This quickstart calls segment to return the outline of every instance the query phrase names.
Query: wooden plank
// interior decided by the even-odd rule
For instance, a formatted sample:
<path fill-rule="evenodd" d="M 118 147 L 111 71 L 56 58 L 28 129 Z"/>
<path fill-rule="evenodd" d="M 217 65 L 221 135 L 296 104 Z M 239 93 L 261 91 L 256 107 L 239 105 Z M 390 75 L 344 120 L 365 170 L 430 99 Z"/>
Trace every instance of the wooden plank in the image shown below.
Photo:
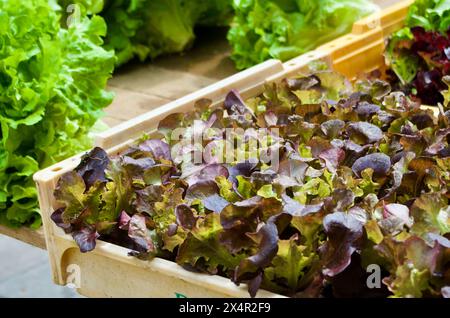
<path fill-rule="evenodd" d="M 170 100 L 127 90 L 120 88 L 112 88 L 116 96 L 113 102 L 105 111 L 106 115 L 102 120 L 111 127 L 113 127 L 123 122 L 131 119 L 151 110 L 156 108 L 169 102 Z"/>
<path fill-rule="evenodd" d="M 130 91 L 157 97 L 173 100 L 207 86 L 236 73 L 237 71 L 233 63 L 229 57 L 231 49 L 226 39 L 226 29 L 213 29 L 213 31 L 205 31 L 200 33 L 193 49 L 185 53 L 176 55 L 167 56 L 159 58 L 152 62 L 144 63 L 132 63 L 128 64 L 116 71 L 109 84 L 113 89 L 119 88 L 125 91 Z"/>
<path fill-rule="evenodd" d="M 207 86 L 215 82 L 217 80 L 198 75 L 195 75 L 180 71 L 167 69 L 152 65 L 143 65 L 143 67 L 138 68 L 117 76 L 110 81 L 110 86 L 114 88 L 119 88 L 125 91 L 129 91 L 172 100 L 196 90 L 202 87 Z"/>
<path fill-rule="evenodd" d="M 226 39 L 227 33 L 226 29 L 209 29 L 204 31 L 200 30 L 194 47 L 189 51 L 183 54 L 169 56 L 163 57 L 155 61 L 155 64 L 165 69 L 179 71 L 191 74 L 196 76 L 200 76 L 217 80 L 225 78 L 237 72 L 233 62 L 230 58 L 231 52 L 231 47 Z"/>
<path fill-rule="evenodd" d="M 108 126 L 114 127 L 125 121 L 129 120 L 165 104 L 170 101 L 175 100 L 237 73 L 235 66 L 230 57 L 231 49 L 226 39 L 226 29 L 219 28 L 212 31 L 201 31 L 192 50 L 185 53 L 162 57 L 145 63 L 132 62 L 118 69 L 109 83 L 109 88 L 116 93 L 116 97 L 112 105 L 106 108 L 106 114 L 103 120 Z"/>
<path fill-rule="evenodd" d="M 43 228 L 36 230 L 31 229 L 26 227 L 15 229 L 0 225 L 0 234 L 8 236 L 16 239 L 26 243 L 42 249 L 46 249 L 45 237 Z"/>
<path fill-rule="evenodd" d="M 395 0 L 374 0 L 373 2 L 379 6 L 380 6 L 380 8 L 384 9 L 388 7 L 403 1 Z"/>

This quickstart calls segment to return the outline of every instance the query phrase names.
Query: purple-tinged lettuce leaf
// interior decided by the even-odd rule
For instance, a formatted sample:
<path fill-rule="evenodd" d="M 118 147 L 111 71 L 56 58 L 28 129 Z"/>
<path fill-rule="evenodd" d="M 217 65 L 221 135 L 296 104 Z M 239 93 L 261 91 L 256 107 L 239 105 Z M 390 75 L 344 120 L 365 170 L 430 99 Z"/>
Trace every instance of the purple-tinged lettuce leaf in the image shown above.
<path fill-rule="evenodd" d="M 291 158 L 287 158 L 281 161 L 279 167 L 278 174 L 279 172 L 279 178 L 283 177 L 287 177 L 290 184 L 298 185 L 304 181 L 306 171 L 309 167 L 307 163 L 301 160 L 296 159 L 291 156 Z"/>
<path fill-rule="evenodd" d="M 186 126 L 188 120 L 190 119 L 185 115 L 187 114 L 179 113 L 175 113 L 169 115 L 158 123 L 158 131 L 165 136 L 165 138 L 171 145 L 172 139 L 172 135 L 173 131 L 177 128 L 182 128 Z"/>
<path fill-rule="evenodd" d="M 222 225 L 225 229 L 229 229 L 236 225 L 244 223 L 248 224 L 253 223 L 257 226 L 258 220 L 267 221 L 271 217 L 277 215 L 281 212 L 282 205 L 280 201 L 274 198 L 264 198 L 259 196 L 255 196 L 247 200 L 236 202 L 227 206 L 222 212 L 220 216 Z"/>
<path fill-rule="evenodd" d="M 128 235 L 135 243 L 137 247 L 137 251 L 146 254 L 150 254 L 155 252 L 156 248 L 152 238 L 151 237 L 149 229 L 147 228 L 145 216 L 134 214 L 130 219 L 128 227 Z"/>
<path fill-rule="evenodd" d="M 78 230 L 72 232 L 72 236 L 79 247 L 81 252 L 84 253 L 94 250 L 96 246 L 96 240 L 99 236 L 99 235 L 93 226 L 85 226 Z"/>
<path fill-rule="evenodd" d="M 214 212 L 219 213 L 230 203 L 219 195 L 220 190 L 215 181 L 211 180 L 206 181 L 200 181 L 190 186 L 187 190 L 186 194 L 185 199 L 192 203 L 194 201 L 199 201 L 209 210 Z"/>
<path fill-rule="evenodd" d="M 383 134 L 382 130 L 378 127 L 374 125 L 367 122 L 358 122 L 354 123 L 350 123 L 347 128 L 347 132 L 353 141 L 359 144 L 368 144 L 377 142 L 383 138 Z"/>
<path fill-rule="evenodd" d="M 259 289 L 261 285 L 263 280 L 263 276 L 262 272 L 259 272 L 257 276 L 256 276 L 248 282 L 248 291 L 251 298 L 255 298 Z"/>
<path fill-rule="evenodd" d="M 334 190 L 330 197 L 330 199 L 324 202 L 324 207 L 327 211 L 328 212 L 333 212 L 348 211 L 350 207 L 354 205 L 355 196 L 353 192 L 351 190 L 347 189 L 338 189 Z"/>
<path fill-rule="evenodd" d="M 347 213 L 352 216 L 357 220 L 363 224 L 365 224 L 369 221 L 370 217 L 370 213 L 369 213 L 363 208 L 359 205 L 358 206 L 354 206 L 350 208 L 349 208 Z"/>
<path fill-rule="evenodd" d="M 88 153 L 83 156 L 80 163 L 75 170 L 83 179 L 85 183 L 87 190 L 97 181 L 102 182 L 107 182 L 105 171 L 110 161 L 105 151 L 102 148 L 96 147 Z"/>
<path fill-rule="evenodd" d="M 264 115 L 264 119 L 266 124 L 268 127 L 272 127 L 277 125 L 279 119 L 277 115 L 272 111 L 267 111 Z"/>
<path fill-rule="evenodd" d="M 138 148 L 142 151 L 148 152 L 152 153 L 154 159 L 157 160 L 164 159 L 168 161 L 172 161 L 169 145 L 166 143 L 160 140 L 156 139 L 148 139 L 138 145 Z"/>
<path fill-rule="evenodd" d="M 276 223 L 276 217 L 271 217 L 268 221 L 259 228 L 257 232 L 253 233 L 251 236 L 258 246 L 256 253 L 242 260 L 235 270 L 234 278 L 234 282 L 238 284 L 243 280 L 247 279 L 248 276 L 269 265 L 278 252 L 278 229 Z"/>
<path fill-rule="evenodd" d="M 333 148 L 333 145 L 327 140 L 323 138 L 319 137 L 312 137 L 306 144 L 306 146 L 310 148 L 311 150 L 312 157 L 317 158 L 319 158 L 320 154 L 321 154 L 326 151 Z"/>
<path fill-rule="evenodd" d="M 321 124 L 321 129 L 322 131 L 327 137 L 332 139 L 338 137 L 341 133 L 345 126 L 345 122 L 339 119 L 334 119 L 325 122 Z"/>
<path fill-rule="evenodd" d="M 263 187 L 264 186 L 271 186 L 277 174 L 273 171 L 269 169 L 262 172 L 258 171 L 256 171 L 251 174 L 250 181 L 255 187 L 255 188 L 259 189 Z"/>
<path fill-rule="evenodd" d="M 155 167 L 155 161 L 151 158 L 145 157 L 147 158 L 141 158 L 135 159 L 128 156 L 123 156 L 121 162 L 121 164 L 126 172 L 127 172 L 128 176 L 134 180 L 142 180 L 144 183 L 144 173 L 145 173 L 152 168 Z"/>
<path fill-rule="evenodd" d="M 237 252 L 250 247 L 254 244 L 248 233 L 252 233 L 257 231 L 260 221 L 265 222 L 269 220 L 273 216 L 278 215 L 281 211 L 281 202 L 274 198 L 263 198 L 259 196 L 252 197 L 253 198 L 228 205 L 221 213 L 220 218 L 224 231 L 220 236 L 221 241 L 231 252 Z"/>
<path fill-rule="evenodd" d="M 391 168 L 391 162 L 390 158 L 386 155 L 382 153 L 375 153 L 363 157 L 356 160 L 352 167 L 353 172 L 359 177 L 363 171 L 367 169 L 372 169 L 375 176 L 385 176 Z"/>
<path fill-rule="evenodd" d="M 85 193 L 86 187 L 84 181 L 80 175 L 74 171 L 65 174 L 59 179 L 54 195 L 56 200 L 65 205 L 65 207 L 62 213 L 62 218 L 63 222 L 69 224 L 76 219 L 82 214 L 86 207 L 85 208 L 86 197 Z"/>
<path fill-rule="evenodd" d="M 446 128 L 448 129 L 442 129 L 436 132 L 434 141 L 426 150 L 427 154 L 433 155 L 437 155 L 440 157 L 450 157 L 449 147 L 449 143 L 448 140 L 450 140 L 449 136 L 450 134 L 450 128 Z"/>
<path fill-rule="evenodd" d="M 303 280 L 305 280 L 308 282 L 307 287 L 300 291 L 294 294 L 293 297 L 298 298 L 319 298 L 323 297 L 322 295 L 325 283 L 324 277 L 322 273 L 319 271 L 315 272 L 315 271 L 310 270 L 310 272 L 314 272 L 314 274 L 312 274 L 304 276 Z M 308 280 L 304 279 L 308 276 Z"/>
<path fill-rule="evenodd" d="M 346 267 L 350 264 L 352 254 L 358 249 L 358 242 L 363 235 L 363 224 L 352 216 L 342 212 L 336 212 L 326 216 L 323 221 L 324 230 L 328 237 L 327 241 L 320 249 L 324 266 L 323 273 L 327 276 L 333 277 L 345 270 Z"/>
<path fill-rule="evenodd" d="M 450 240 L 447 238 L 443 236 L 433 233 L 429 232 L 431 233 L 427 233 L 424 239 L 428 244 L 431 247 L 435 245 L 435 241 L 436 242 L 440 245 L 445 248 L 450 248 Z"/>
<path fill-rule="evenodd" d="M 154 206 L 155 202 L 158 202 L 163 195 L 164 187 L 160 185 L 149 185 L 142 189 L 135 190 L 135 196 L 132 200 L 131 205 L 134 210 L 138 213 L 144 213 L 151 216 L 154 212 Z"/>
<path fill-rule="evenodd" d="M 175 170 L 175 167 L 170 163 L 165 163 L 163 164 L 157 164 L 145 170 L 142 177 L 145 184 L 146 185 L 163 185 L 168 183 Z"/>
<path fill-rule="evenodd" d="M 244 162 L 238 163 L 228 168 L 229 172 L 229 179 L 235 184 L 237 184 L 237 176 L 248 177 L 250 177 L 252 173 L 255 169 L 258 163 L 254 162 L 246 161 Z"/>
<path fill-rule="evenodd" d="M 439 276 L 438 270 L 443 259 L 444 248 L 438 242 L 432 247 L 428 246 L 426 242 L 417 236 L 412 236 L 404 242 L 395 242 L 392 238 L 383 240 L 383 242 L 375 247 L 391 264 L 390 271 L 392 275 L 382 280 L 386 284 L 395 297 L 422 297 L 424 294 L 433 293 L 433 276 Z M 440 290 L 435 293 L 440 293 Z"/>
<path fill-rule="evenodd" d="M 244 114 L 248 112 L 251 113 L 251 110 L 246 106 L 244 101 L 236 90 L 231 90 L 227 95 L 224 102 L 224 108 L 231 114 L 235 113 L 233 112 L 237 112 L 240 114 Z"/>
<path fill-rule="evenodd" d="M 410 216 L 410 212 L 408 207 L 402 204 L 393 203 L 383 205 L 383 219 L 379 223 L 380 228 L 384 230 L 385 232 L 393 234 L 402 231 L 405 226 L 411 228 L 413 224 L 413 220 Z"/>
<path fill-rule="evenodd" d="M 345 151 L 340 148 L 334 147 L 331 148 L 326 150 L 320 153 L 318 157 L 321 159 L 325 161 L 325 165 L 330 172 L 335 172 L 336 170 L 345 159 Z"/>
<path fill-rule="evenodd" d="M 320 79 L 315 75 L 310 75 L 312 76 L 300 77 L 290 78 L 286 79 L 286 83 L 288 88 L 291 90 L 309 90 L 315 88 L 320 88 L 320 83 L 321 85 Z"/>
<path fill-rule="evenodd" d="M 305 209 L 305 205 L 302 204 L 296 200 L 292 199 L 292 198 L 285 194 L 282 195 L 283 205 L 283 212 L 289 214 L 293 216 L 302 216 L 303 214 L 303 210 Z"/>
<path fill-rule="evenodd" d="M 229 174 L 228 169 L 224 166 L 220 164 L 209 164 L 211 165 L 207 165 L 201 169 L 187 177 L 186 180 L 190 186 L 191 186 L 201 181 L 214 180 L 218 177 L 221 176 L 228 178 Z"/>
<path fill-rule="evenodd" d="M 65 209 L 66 208 L 60 208 L 56 210 L 51 214 L 51 219 L 57 226 L 61 228 L 68 234 L 72 232 L 73 230 L 72 225 L 69 223 L 65 223 L 63 220 L 62 215 Z"/>
<path fill-rule="evenodd" d="M 119 229 L 128 231 L 131 218 L 125 211 L 122 211 L 119 217 L 118 224 Z"/>
<path fill-rule="evenodd" d="M 227 94 L 225 99 L 224 106 L 228 114 L 230 119 L 243 127 L 247 128 L 247 127 L 251 126 L 253 122 L 256 118 L 253 112 L 245 103 L 242 99 L 237 91 L 233 90 Z"/>
<path fill-rule="evenodd" d="M 193 212 L 189 206 L 185 204 L 180 204 L 182 205 L 178 205 L 175 209 L 175 214 L 177 222 L 178 225 L 188 230 L 192 230 L 195 227 L 197 220 Z"/>
<path fill-rule="evenodd" d="M 398 191 L 402 184 L 404 180 L 404 177 L 409 171 L 408 167 L 410 163 L 415 157 L 415 153 L 411 152 L 403 153 L 401 157 L 392 167 L 391 174 L 392 172 L 392 181 L 391 188 L 387 189 L 383 199 L 387 199 Z M 405 182 L 407 179 L 405 177 Z"/>
<path fill-rule="evenodd" d="M 372 117 L 380 112 L 381 108 L 380 106 L 366 102 L 359 102 L 355 110 L 356 112 L 362 120 L 370 120 Z"/>

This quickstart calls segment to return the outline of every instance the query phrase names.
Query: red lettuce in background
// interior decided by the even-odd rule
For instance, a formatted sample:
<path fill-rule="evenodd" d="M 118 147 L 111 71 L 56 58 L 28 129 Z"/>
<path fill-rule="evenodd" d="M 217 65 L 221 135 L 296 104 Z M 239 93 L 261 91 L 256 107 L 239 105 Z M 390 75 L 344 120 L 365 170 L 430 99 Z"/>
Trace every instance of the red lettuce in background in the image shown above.
<path fill-rule="evenodd" d="M 426 105 L 437 105 L 444 102 L 444 97 L 439 93 L 448 87 L 442 78 L 450 74 L 450 5 L 449 1 L 433 0 L 418 0 L 411 7 L 406 22 L 407 27 L 393 34 L 390 39 L 386 53 L 387 63 L 391 68 L 393 75 L 392 83 L 395 83 L 394 87 L 403 90 Z"/>

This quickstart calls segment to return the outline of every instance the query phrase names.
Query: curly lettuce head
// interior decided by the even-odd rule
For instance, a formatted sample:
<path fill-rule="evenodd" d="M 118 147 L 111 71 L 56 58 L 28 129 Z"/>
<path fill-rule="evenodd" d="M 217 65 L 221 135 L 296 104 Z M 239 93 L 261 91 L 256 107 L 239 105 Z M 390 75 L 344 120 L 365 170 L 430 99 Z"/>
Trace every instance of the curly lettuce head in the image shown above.
<path fill-rule="evenodd" d="M 450 0 L 416 0 L 412 6 L 411 4 L 407 18 L 406 25 L 410 27 L 417 26 L 422 27 L 428 31 L 438 31 L 445 34 L 449 31 L 450 25 Z"/>
<path fill-rule="evenodd" d="M 106 25 L 101 17 L 94 16 L 90 19 L 82 16 L 78 22 L 72 24 L 66 29 L 61 27 L 60 16 L 60 8 L 55 1 L 37 0 L 22 2 L 0 0 L 0 7 L 0 94 L 0 123 L 1 127 L 0 160 L 0 222 L 11 225 L 30 224 L 40 226 L 35 188 L 32 178 L 33 173 L 42 168 L 72 155 L 91 146 L 90 130 L 102 114 L 102 109 L 111 103 L 113 95 L 105 90 L 106 82 L 113 70 L 115 59 L 114 54 L 102 48 L 102 38 L 106 32 Z"/>
<path fill-rule="evenodd" d="M 322 44 L 350 31 L 354 22 L 363 17 L 375 11 L 377 7 L 369 0 L 283 0 L 234 0 L 233 5 L 236 12 L 228 37 L 233 49 L 232 57 L 239 69 L 247 68 L 271 58 L 286 60 L 307 52 Z"/>

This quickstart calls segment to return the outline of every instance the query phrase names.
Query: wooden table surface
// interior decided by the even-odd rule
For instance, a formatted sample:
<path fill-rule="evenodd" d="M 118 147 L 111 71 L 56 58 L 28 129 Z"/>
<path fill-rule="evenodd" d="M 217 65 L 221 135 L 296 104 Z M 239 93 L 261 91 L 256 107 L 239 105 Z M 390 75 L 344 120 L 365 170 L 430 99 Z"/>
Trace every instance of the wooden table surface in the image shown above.
<path fill-rule="evenodd" d="M 105 110 L 104 122 L 111 127 L 149 111 L 185 95 L 232 75 L 237 72 L 232 61 L 229 57 L 231 49 L 226 39 L 226 29 L 214 29 L 207 31 L 201 31 L 193 49 L 183 54 L 168 56 L 144 63 L 132 62 L 117 70 L 109 83 L 109 89 L 115 92 L 116 96 L 113 103 Z M 45 241 L 42 229 L 35 231 L 27 228 L 11 229 L 0 225 L 0 234 L 9 236 L 41 248 L 45 248 Z M 399 0 L 375 0 L 381 7 L 385 7 Z"/>

